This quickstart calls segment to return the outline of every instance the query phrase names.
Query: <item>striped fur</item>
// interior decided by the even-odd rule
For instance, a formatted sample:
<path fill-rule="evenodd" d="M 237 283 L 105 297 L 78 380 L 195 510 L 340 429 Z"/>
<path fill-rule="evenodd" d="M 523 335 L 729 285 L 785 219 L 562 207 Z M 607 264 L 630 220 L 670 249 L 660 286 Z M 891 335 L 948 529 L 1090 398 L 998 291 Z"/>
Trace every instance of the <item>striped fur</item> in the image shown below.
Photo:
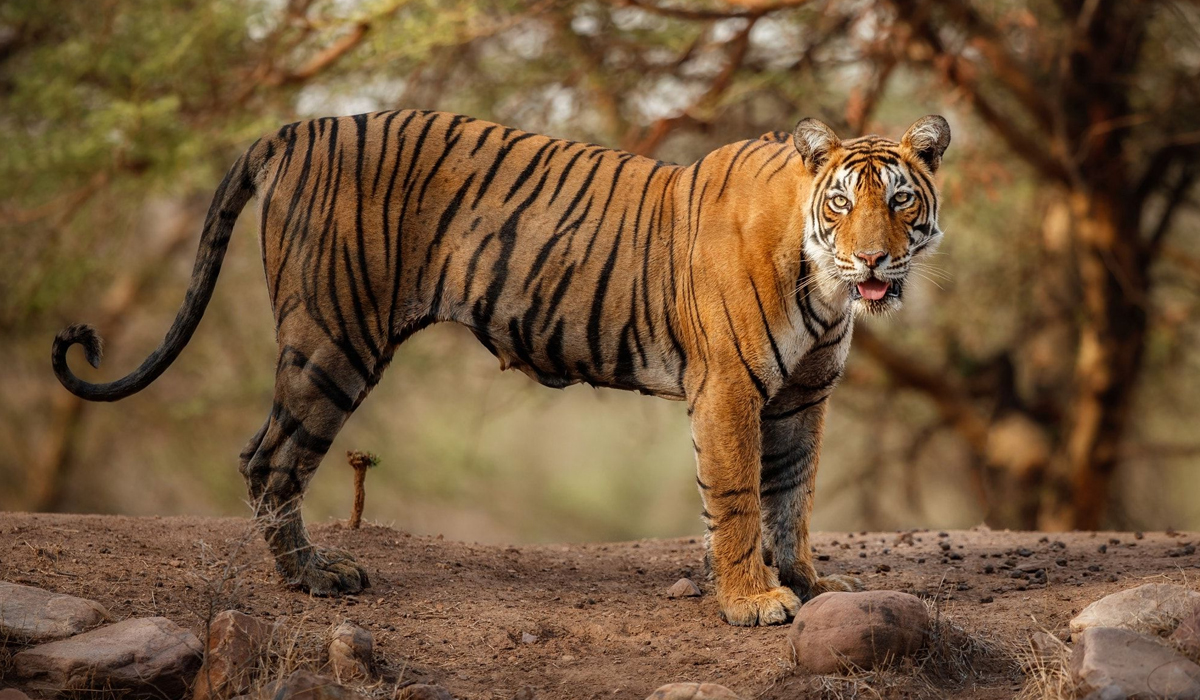
<path fill-rule="evenodd" d="M 261 247 L 279 343 L 274 408 L 241 456 L 241 465 L 264 532 L 286 582 L 319 595 L 358 591 L 367 585 L 366 572 L 347 555 L 314 547 L 305 534 L 298 507 L 305 488 L 340 427 L 378 381 L 400 342 L 431 323 L 450 321 L 467 326 L 501 363 L 553 388 L 583 382 L 689 402 L 712 569 L 723 614 L 734 625 L 781 623 L 815 592 L 853 587 L 851 580 L 816 576 L 806 540 L 826 402 L 846 360 L 855 309 L 871 312 L 894 308 L 898 295 L 879 303 L 853 297 L 865 274 L 887 275 L 899 290 L 910 259 L 936 242 L 936 194 L 930 179 L 949 135 L 943 119 L 925 118 L 899 144 L 872 137 L 841 143 L 823 124 L 805 119 L 791 137 L 777 135 L 731 144 L 684 168 L 618 151 L 536 135 L 448 113 L 400 111 L 297 122 L 259 140 L 234 164 L 218 190 L 207 218 L 187 299 L 161 346 L 133 374 L 105 385 L 82 382 L 66 368 L 66 348 L 82 342 L 93 366 L 100 361 L 101 340 L 89 326 L 72 326 L 58 335 L 53 348 L 54 370 L 67 389 L 89 400 L 116 401 L 145 387 L 173 361 L 193 333 L 212 292 L 234 222 L 250 197 L 258 195 Z M 864 245 L 885 250 L 891 261 L 869 273 L 856 263 Z M 835 211 L 828 201 L 835 190 L 853 198 L 852 211 Z M 906 187 L 916 201 L 900 209 L 887 199 Z"/>

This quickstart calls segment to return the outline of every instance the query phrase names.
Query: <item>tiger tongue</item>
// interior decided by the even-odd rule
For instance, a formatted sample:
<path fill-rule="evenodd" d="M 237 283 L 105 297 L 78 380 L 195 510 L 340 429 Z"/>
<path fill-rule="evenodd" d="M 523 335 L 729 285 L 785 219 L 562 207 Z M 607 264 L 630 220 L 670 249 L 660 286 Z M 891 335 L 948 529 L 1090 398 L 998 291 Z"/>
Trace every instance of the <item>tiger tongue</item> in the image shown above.
<path fill-rule="evenodd" d="M 878 300 L 883 299 L 889 289 L 890 283 L 882 280 L 872 278 L 857 285 L 858 292 L 864 298 L 870 300 Z"/>

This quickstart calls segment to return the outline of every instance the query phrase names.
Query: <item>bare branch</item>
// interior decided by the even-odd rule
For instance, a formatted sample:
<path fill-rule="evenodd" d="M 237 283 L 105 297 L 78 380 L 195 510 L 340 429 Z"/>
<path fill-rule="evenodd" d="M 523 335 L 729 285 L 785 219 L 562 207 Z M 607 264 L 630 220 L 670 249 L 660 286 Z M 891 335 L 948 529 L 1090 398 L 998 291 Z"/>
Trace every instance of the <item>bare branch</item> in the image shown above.
<path fill-rule="evenodd" d="M 1171 229 L 1175 215 L 1196 181 L 1198 172 L 1188 164 L 1183 167 L 1174 186 L 1166 196 L 1163 210 L 1156 225 L 1152 230 L 1142 249 L 1142 258 L 1143 266 L 1147 267 L 1154 262 L 1162 248 L 1163 243 Z"/>
<path fill-rule="evenodd" d="M 782 0 L 773 3 L 748 1 L 739 4 L 743 7 L 711 10 L 690 8 L 678 6 L 663 6 L 647 0 L 613 0 L 612 5 L 616 7 L 635 7 L 657 15 L 692 21 L 706 21 L 726 19 L 755 19 L 775 12 L 795 8 L 807 4 L 809 0 Z"/>
<path fill-rule="evenodd" d="M 948 377 L 924 366 L 920 361 L 902 354 L 886 344 L 868 328 L 860 324 L 856 327 L 854 347 L 865 352 L 888 373 L 890 379 L 900 385 L 923 393 L 934 402 L 944 422 L 954 427 L 976 454 L 982 455 L 986 454 L 988 436 L 988 423 L 979 413 L 964 389 Z"/>
<path fill-rule="evenodd" d="M 682 114 L 657 120 L 636 139 L 632 134 L 626 137 L 626 150 L 642 155 L 650 155 L 654 153 L 669 134 L 676 129 L 684 125 L 701 125 L 706 123 L 695 114 L 715 107 L 732 83 L 734 75 L 744 62 L 749 44 L 749 37 L 758 17 L 754 17 L 726 45 L 729 58 L 723 69 L 713 80 L 708 89 L 689 107 Z"/>

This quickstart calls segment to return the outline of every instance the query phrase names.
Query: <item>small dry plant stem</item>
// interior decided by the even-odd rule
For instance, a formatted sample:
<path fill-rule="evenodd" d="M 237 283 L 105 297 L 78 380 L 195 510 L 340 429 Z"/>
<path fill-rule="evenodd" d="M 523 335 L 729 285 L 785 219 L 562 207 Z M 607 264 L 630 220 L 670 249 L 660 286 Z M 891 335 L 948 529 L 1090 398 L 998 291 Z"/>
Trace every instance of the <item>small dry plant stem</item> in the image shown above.
<path fill-rule="evenodd" d="M 365 502 L 365 479 L 367 470 L 379 464 L 379 458 L 373 453 L 351 450 L 347 452 L 348 463 L 355 470 L 355 494 L 353 507 L 349 523 L 350 529 L 359 529 Z"/>

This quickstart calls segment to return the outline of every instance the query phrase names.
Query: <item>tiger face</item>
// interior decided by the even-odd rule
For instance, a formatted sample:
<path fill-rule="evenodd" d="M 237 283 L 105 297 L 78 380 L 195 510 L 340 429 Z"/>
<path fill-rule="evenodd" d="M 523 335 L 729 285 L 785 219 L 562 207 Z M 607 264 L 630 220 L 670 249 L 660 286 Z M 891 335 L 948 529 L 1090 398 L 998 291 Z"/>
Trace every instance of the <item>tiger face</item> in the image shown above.
<path fill-rule="evenodd" d="M 814 178 L 805 218 L 804 252 L 815 263 L 814 282 L 830 299 L 848 298 L 857 313 L 882 314 L 899 309 L 912 263 L 935 250 L 943 235 L 937 224 L 938 196 L 932 178 L 950 141 L 949 125 L 941 116 L 927 116 L 916 122 L 898 143 L 872 135 L 842 142 L 827 125 L 814 119 L 803 119 L 796 128 L 792 138 Z"/>

